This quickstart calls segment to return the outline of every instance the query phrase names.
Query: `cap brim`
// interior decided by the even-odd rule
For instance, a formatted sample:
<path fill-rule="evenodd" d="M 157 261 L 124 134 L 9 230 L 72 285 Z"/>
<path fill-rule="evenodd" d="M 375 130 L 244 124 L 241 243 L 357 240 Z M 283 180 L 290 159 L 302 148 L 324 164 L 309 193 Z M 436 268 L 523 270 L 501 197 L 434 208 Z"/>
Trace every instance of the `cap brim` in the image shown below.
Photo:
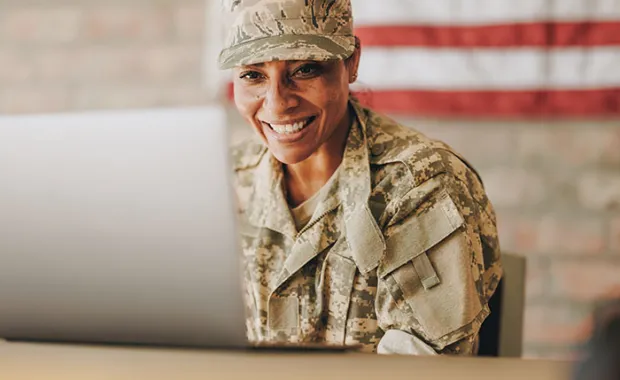
<path fill-rule="evenodd" d="M 348 58 L 355 51 L 355 36 L 293 35 L 281 35 L 268 37 L 252 41 L 222 50 L 218 62 L 220 69 L 228 69 L 238 66 L 274 61 L 293 60 L 307 60 L 322 61 Z"/>

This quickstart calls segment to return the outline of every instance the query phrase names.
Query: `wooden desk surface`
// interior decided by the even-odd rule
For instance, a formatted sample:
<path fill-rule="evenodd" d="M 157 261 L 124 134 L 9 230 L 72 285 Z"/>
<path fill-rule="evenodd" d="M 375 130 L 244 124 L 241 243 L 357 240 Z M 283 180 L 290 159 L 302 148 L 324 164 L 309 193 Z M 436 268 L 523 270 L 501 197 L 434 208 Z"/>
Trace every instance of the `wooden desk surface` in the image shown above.
<path fill-rule="evenodd" d="M 181 379 L 185 380 L 202 379 L 285 380 L 336 380 L 422 379 L 480 380 L 491 379 L 514 380 L 568 380 L 571 366 L 569 362 L 508 359 L 386 356 L 351 353 L 309 353 L 233 352 L 201 350 L 179 350 L 78 346 L 45 344 L 9 343 L 0 341 L 0 379 L 20 380 L 24 379 L 69 380 L 75 379 L 84 380 L 139 379 L 158 380 Z"/>

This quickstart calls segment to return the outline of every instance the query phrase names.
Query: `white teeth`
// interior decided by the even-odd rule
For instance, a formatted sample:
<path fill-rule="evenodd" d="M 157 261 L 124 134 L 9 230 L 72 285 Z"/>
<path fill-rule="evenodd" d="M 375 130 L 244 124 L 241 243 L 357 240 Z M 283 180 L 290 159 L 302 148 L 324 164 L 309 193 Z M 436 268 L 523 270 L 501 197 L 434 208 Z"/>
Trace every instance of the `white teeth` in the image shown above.
<path fill-rule="evenodd" d="M 307 121 L 302 121 L 304 122 L 299 122 L 292 124 L 281 125 L 271 124 L 270 125 L 273 130 L 279 134 L 290 134 L 298 132 L 301 130 L 307 125 Z"/>

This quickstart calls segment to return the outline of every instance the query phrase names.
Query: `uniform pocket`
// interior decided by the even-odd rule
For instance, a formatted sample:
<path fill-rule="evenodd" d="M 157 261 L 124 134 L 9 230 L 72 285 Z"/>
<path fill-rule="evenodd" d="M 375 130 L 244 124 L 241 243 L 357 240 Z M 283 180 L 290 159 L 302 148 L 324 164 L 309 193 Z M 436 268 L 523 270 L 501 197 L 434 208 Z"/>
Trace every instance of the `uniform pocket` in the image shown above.
<path fill-rule="evenodd" d="M 400 292 L 393 294 L 395 299 L 402 298 L 410 308 L 421 329 L 418 333 L 429 340 L 436 348 L 440 349 L 467 336 L 479 328 L 480 318 L 487 310 L 482 306 L 475 276 L 474 255 L 463 228 L 464 220 L 453 201 L 444 191 L 433 205 L 416 216 L 409 219 L 388 237 L 386 257 L 379 269 L 378 275 L 384 279 L 388 277 L 397 285 Z"/>
<path fill-rule="evenodd" d="M 272 339 L 277 337 L 280 333 L 286 336 L 298 335 L 299 317 L 299 299 L 295 296 L 288 296 L 279 298 L 275 297 L 270 300 L 269 305 L 269 313 L 268 317 L 270 330 Z"/>

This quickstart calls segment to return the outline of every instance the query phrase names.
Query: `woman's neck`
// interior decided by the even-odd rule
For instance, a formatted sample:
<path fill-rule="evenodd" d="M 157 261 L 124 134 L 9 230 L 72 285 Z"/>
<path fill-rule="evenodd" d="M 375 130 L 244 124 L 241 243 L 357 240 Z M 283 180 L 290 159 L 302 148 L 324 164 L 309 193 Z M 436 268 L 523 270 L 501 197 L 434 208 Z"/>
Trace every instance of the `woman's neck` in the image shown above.
<path fill-rule="evenodd" d="M 296 164 L 288 165 L 284 166 L 284 178 L 287 191 L 287 201 L 291 207 L 296 207 L 311 197 L 321 189 L 329 180 L 340 165 L 343 159 L 346 142 L 350 128 L 351 122 L 351 115 L 347 112 L 342 124 L 326 142 L 315 152 L 305 160 Z"/>

